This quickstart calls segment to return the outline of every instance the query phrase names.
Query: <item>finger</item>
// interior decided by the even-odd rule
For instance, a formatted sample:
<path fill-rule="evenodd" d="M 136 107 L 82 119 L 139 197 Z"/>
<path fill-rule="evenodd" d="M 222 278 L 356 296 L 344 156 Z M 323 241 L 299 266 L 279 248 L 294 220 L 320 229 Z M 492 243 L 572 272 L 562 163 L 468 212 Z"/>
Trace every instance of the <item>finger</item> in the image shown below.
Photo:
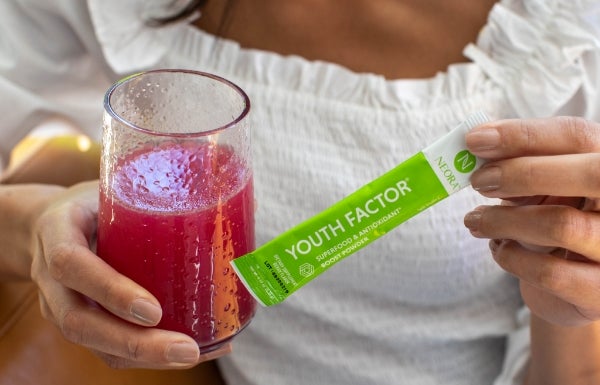
<path fill-rule="evenodd" d="M 590 197 L 600 197 L 600 168 L 591 165 L 600 165 L 600 153 L 515 158 L 488 163 L 472 175 L 471 182 L 473 188 L 488 197 L 503 198 L 526 196 L 547 195 L 577 197 L 585 196 Z"/>
<path fill-rule="evenodd" d="M 49 270 L 53 278 L 70 288 L 90 298 L 112 313 L 128 321 L 145 326 L 153 326 L 159 323 L 162 316 L 162 310 L 158 301 L 153 295 L 130 279 L 120 274 L 88 249 L 77 245 L 62 244 L 53 245 L 50 251 L 45 252 L 50 263 Z"/>
<path fill-rule="evenodd" d="M 586 201 L 586 198 L 576 197 L 562 197 L 546 195 L 534 195 L 536 196 L 524 197 L 508 197 L 502 200 L 501 205 L 508 206 L 544 205 L 562 205 L 574 207 L 586 211 L 596 211 L 583 208 Z"/>
<path fill-rule="evenodd" d="M 38 297 L 40 309 L 41 314 L 43 318 L 53 323 L 53 324 L 57 324 L 53 314 L 44 297 L 41 292 L 38 292 Z"/>
<path fill-rule="evenodd" d="M 143 365 L 139 362 L 98 351 L 91 351 L 99 357 L 109 366 L 116 369 L 142 368 L 147 369 L 165 369 L 164 365 L 149 364 Z M 200 363 L 210 361 L 221 357 L 231 353 L 232 349 L 231 344 L 227 344 L 217 349 L 205 354 L 200 354 L 197 364 L 183 365 L 176 368 L 183 369 L 188 368 Z"/>
<path fill-rule="evenodd" d="M 507 197 L 503 200 L 502 200 L 501 204 L 507 206 L 518 206 L 531 205 L 535 205 L 543 203 L 547 196 L 537 195 L 532 196 L 527 196 Z"/>
<path fill-rule="evenodd" d="M 491 241 L 490 246 L 495 261 L 505 270 L 518 277 L 522 280 L 577 307 L 581 315 L 589 321 L 600 317 L 600 309 L 597 299 L 600 295 L 600 284 L 597 279 L 600 272 L 600 264 L 566 260 L 552 255 L 533 252 L 522 247 L 515 241 L 506 240 L 501 242 Z"/>
<path fill-rule="evenodd" d="M 67 210 L 63 209 L 50 212 L 40 220 L 40 228 L 44 227 L 44 231 L 40 232 L 41 252 L 44 256 L 49 271 L 52 277 L 63 285 L 87 296 L 114 314 L 131 322 L 146 326 L 154 326 L 159 322 L 162 315 L 162 310 L 156 298 L 146 290 L 128 278 L 118 273 L 89 249 L 89 242 L 85 232 L 91 232 L 94 225 L 94 216 L 84 206 L 73 205 Z"/>
<path fill-rule="evenodd" d="M 523 156 L 551 155 L 596 152 L 600 151 L 600 124 L 576 117 L 555 117 L 542 119 L 514 119 L 493 121 L 479 126 L 470 131 L 465 137 L 467 146 L 472 153 L 485 159 L 500 159 Z"/>
<path fill-rule="evenodd" d="M 520 286 L 521 295 L 531 312 L 541 318 L 554 324 L 565 326 L 583 326 L 589 323 L 595 319 L 592 315 L 584 315 L 580 309 L 574 305 L 562 299 L 551 293 L 541 289 L 521 279 Z"/>
<path fill-rule="evenodd" d="M 159 329 L 142 327 L 122 320 L 105 311 L 71 290 L 63 287 L 53 281 L 49 280 L 44 282 L 45 301 L 64 337 L 69 341 L 103 353 L 108 356 L 115 356 L 112 365 L 123 365 L 127 361 L 129 366 L 148 368 L 161 368 L 190 367 L 200 362 L 199 350 L 196 342 L 191 338 L 183 334 Z"/>
<path fill-rule="evenodd" d="M 481 206 L 466 215 L 464 221 L 465 225 L 475 237 L 495 239 L 511 239 L 526 243 L 537 245 L 563 248 L 583 255 L 595 261 L 600 261 L 600 248 L 596 246 L 600 243 L 600 214 L 591 212 L 584 212 L 568 206 L 552 206 L 543 205 L 539 206 Z"/>

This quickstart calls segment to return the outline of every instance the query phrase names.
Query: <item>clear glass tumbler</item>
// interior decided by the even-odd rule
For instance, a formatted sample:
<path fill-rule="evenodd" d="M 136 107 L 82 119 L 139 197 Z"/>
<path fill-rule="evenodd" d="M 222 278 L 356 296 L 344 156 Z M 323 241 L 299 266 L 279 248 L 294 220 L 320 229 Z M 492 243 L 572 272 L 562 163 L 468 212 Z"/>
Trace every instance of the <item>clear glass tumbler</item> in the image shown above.
<path fill-rule="evenodd" d="M 161 303 L 164 316 L 157 327 L 182 332 L 193 337 L 204 352 L 218 348 L 242 330 L 252 319 L 257 305 L 228 263 L 233 259 L 255 249 L 253 184 L 248 116 L 250 109 L 249 99 L 242 89 L 227 80 L 210 74 L 184 70 L 157 70 L 135 74 L 116 83 L 106 92 L 101 165 L 97 252 L 99 256 L 116 269 L 150 291 Z"/>

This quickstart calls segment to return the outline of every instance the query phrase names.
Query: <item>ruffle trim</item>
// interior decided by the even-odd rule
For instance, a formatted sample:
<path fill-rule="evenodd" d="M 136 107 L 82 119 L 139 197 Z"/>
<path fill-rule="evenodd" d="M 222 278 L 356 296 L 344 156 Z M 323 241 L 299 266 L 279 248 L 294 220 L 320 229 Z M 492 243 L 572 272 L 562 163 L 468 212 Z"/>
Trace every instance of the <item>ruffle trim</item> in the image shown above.
<path fill-rule="evenodd" d="M 463 53 L 480 66 L 485 73 L 505 90 L 508 100 L 520 117 L 554 115 L 564 105 L 580 90 L 586 77 L 584 58 L 586 54 L 594 51 L 598 53 L 600 47 L 598 25 L 600 14 L 600 4 L 593 0 L 575 0 L 571 1 L 549 0 L 506 0 L 494 6 L 486 26 L 481 32 L 476 45 L 470 44 Z"/>
<path fill-rule="evenodd" d="M 429 79 L 404 79 L 388 81 L 383 76 L 356 73 L 336 64 L 309 60 L 296 56 L 284 56 L 260 50 L 243 49 L 234 41 L 215 37 L 189 25 L 188 20 L 161 27 L 153 27 L 146 24 L 147 15 L 155 15 L 168 6 L 170 0 L 129 0 L 125 3 L 121 0 L 87 0 L 96 32 L 108 63 L 116 73 L 123 75 L 159 66 L 183 67 L 216 73 L 227 78 L 267 86 L 271 89 L 287 90 L 346 103 L 404 110 L 434 109 L 438 106 L 465 106 L 472 100 L 481 100 L 480 95 L 488 91 L 493 85 L 479 68 L 471 63 L 454 64 L 445 71 Z M 120 9 L 116 15 L 114 9 Z"/>
<path fill-rule="evenodd" d="M 163 43 L 165 35 L 171 37 L 176 34 L 188 20 L 178 22 L 159 27 L 152 26 L 153 18 L 169 15 L 173 10 L 173 0 L 88 0 L 88 5 L 93 24 L 107 62 L 116 73 L 125 74 L 152 67 L 162 59 L 169 51 L 169 46 Z"/>
<path fill-rule="evenodd" d="M 546 116 L 555 113 L 582 87 L 585 71 L 582 58 L 587 52 L 599 50 L 598 32 L 588 18 L 600 17 L 600 5 L 594 0 L 561 1 L 557 0 L 504 0 L 494 6 L 476 44 L 469 44 L 463 53 L 474 62 L 449 66 L 447 71 L 429 79 L 405 79 L 388 81 L 383 77 L 371 74 L 358 74 L 338 65 L 255 50 L 241 49 L 237 43 L 224 39 L 218 39 L 191 26 L 187 20 L 161 27 L 152 27 L 146 23 L 150 17 L 166 13 L 171 0 L 88 0 L 91 16 L 107 61 L 118 74 L 125 74 L 158 66 L 181 66 L 183 62 L 190 68 L 213 72 L 230 78 L 309 94 L 346 102 L 389 108 L 409 109 L 434 108 L 438 105 L 452 105 L 455 100 L 475 99 L 494 88 L 504 92 L 518 116 Z"/>

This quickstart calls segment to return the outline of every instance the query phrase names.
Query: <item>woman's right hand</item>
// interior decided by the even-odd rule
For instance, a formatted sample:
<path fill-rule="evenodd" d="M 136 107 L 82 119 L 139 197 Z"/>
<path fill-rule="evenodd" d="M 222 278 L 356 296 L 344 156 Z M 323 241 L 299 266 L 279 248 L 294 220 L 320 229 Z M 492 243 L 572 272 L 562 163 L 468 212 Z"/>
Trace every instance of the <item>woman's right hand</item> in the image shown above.
<path fill-rule="evenodd" d="M 195 341 L 190 337 L 180 333 L 154 328 L 160 320 L 162 313 L 160 305 L 154 296 L 131 280 L 117 272 L 92 251 L 94 247 L 98 204 L 98 182 L 86 182 L 65 190 L 41 211 L 35 223 L 32 245 L 31 279 L 39 286 L 40 305 L 43 316 L 57 326 L 68 341 L 88 347 L 113 368 L 127 368 L 131 367 L 160 369 L 175 368 L 189 368 L 201 362 L 213 359 L 230 352 L 230 345 L 206 354 L 201 354 Z"/>
<path fill-rule="evenodd" d="M 510 119 L 486 123 L 472 130 L 466 137 L 469 151 L 489 161 L 471 176 L 472 186 L 485 197 L 509 200 L 511 204 L 481 206 L 465 216 L 465 223 L 475 237 L 489 239 L 493 257 L 500 267 L 519 278 L 522 297 L 533 313 L 546 322 L 565 327 L 584 326 L 600 321 L 600 304 L 598 300 L 600 276 L 600 175 L 598 167 L 600 156 L 600 123 L 575 117 L 555 117 L 540 119 Z"/>

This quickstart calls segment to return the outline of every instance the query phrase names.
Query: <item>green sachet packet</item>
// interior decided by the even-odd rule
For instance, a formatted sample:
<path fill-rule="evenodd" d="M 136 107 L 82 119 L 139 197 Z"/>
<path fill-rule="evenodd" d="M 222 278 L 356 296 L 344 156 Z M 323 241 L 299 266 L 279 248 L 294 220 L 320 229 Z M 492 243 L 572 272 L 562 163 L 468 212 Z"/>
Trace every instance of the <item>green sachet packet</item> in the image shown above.
<path fill-rule="evenodd" d="M 241 280 L 253 296 L 265 307 L 280 303 L 294 292 L 340 260 L 359 250 L 422 211 L 470 184 L 470 175 L 483 164 L 482 160 L 471 154 L 466 148 L 464 137 L 470 129 L 489 120 L 483 112 L 476 112 L 440 139 L 381 176 L 309 219 L 292 228 L 253 251 L 232 261 L 232 265 Z"/>

